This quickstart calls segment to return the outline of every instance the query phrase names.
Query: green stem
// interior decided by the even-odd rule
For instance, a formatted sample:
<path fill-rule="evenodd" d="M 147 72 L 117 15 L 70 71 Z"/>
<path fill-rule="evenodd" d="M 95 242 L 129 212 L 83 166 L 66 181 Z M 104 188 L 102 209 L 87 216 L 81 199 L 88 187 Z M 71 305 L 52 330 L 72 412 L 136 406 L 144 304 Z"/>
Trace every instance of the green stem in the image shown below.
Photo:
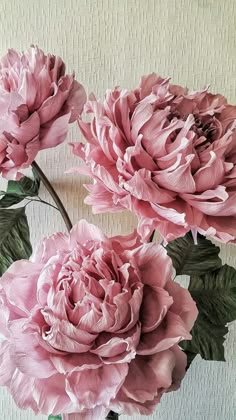
<path fill-rule="evenodd" d="M 61 214 L 62 217 L 69 233 L 72 228 L 72 224 L 68 214 L 63 204 L 55 190 L 50 182 L 44 173 L 36 162 L 34 161 L 32 164 L 32 166 L 38 175 L 40 179 L 51 196 L 56 205 L 57 208 Z"/>
<path fill-rule="evenodd" d="M 44 204 L 49 206 L 53 208 L 58 211 L 59 211 L 57 207 L 48 202 L 43 200 L 38 196 L 39 199 L 35 199 L 27 198 L 25 199 L 28 200 L 29 204 L 31 202 L 36 202 Z"/>

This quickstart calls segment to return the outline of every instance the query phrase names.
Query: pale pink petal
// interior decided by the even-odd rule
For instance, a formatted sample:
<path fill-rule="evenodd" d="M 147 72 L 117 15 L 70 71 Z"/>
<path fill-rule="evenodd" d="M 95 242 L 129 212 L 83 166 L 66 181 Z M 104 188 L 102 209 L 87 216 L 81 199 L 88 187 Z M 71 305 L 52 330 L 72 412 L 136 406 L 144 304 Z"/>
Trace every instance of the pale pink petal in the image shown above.
<path fill-rule="evenodd" d="M 101 406 L 97 406 L 93 409 L 89 410 L 85 410 L 79 413 L 77 413 L 63 414 L 62 419 L 65 420 L 104 420 L 109 412 L 110 411 L 108 408 Z"/>
<path fill-rule="evenodd" d="M 171 292 L 170 294 L 165 290 L 159 287 L 153 285 L 152 287 L 145 284 L 143 298 L 141 309 L 141 316 L 142 332 L 145 333 L 155 330 L 157 327 L 163 320 L 168 310 L 173 303 L 173 298 Z M 172 281 L 169 282 L 172 283 Z"/>
<path fill-rule="evenodd" d="M 26 52 L 20 53 L 10 49 L 8 54 L 0 60 L 0 89 L 1 93 L 0 104 L 0 136 L 4 134 L 7 140 L 7 147 L 1 151 L 0 162 L 0 172 L 4 178 L 18 180 L 23 176 L 20 170 L 29 167 L 39 151 L 46 148 L 54 147 L 64 141 L 68 130 L 68 124 L 76 120 L 81 113 L 86 99 L 84 88 L 74 80 L 74 75 L 65 75 L 65 65 L 61 58 L 45 53 L 37 47 L 31 46 Z"/>
<path fill-rule="evenodd" d="M 211 216 L 235 216 L 236 197 L 236 193 L 234 192 L 228 194 L 225 190 L 225 187 L 218 186 L 215 190 L 209 190 L 209 199 L 220 199 L 220 201 L 212 201 L 204 200 L 207 194 L 202 193 L 199 201 L 196 196 L 190 194 L 188 195 L 183 194 L 182 197 L 188 199 L 188 203 L 205 214 Z"/>
<path fill-rule="evenodd" d="M 173 201 L 175 196 L 175 193 L 159 187 L 157 183 L 152 181 L 152 173 L 143 168 L 138 171 L 136 171 L 132 178 L 124 183 L 125 190 L 132 194 L 136 198 L 142 200 L 159 204 L 167 203 Z"/>
<path fill-rule="evenodd" d="M 65 103 L 64 107 L 64 111 L 66 114 L 70 112 L 71 112 L 70 123 L 71 123 L 78 119 L 83 110 L 83 107 L 86 101 L 86 93 L 84 87 L 79 83 L 75 80 L 74 79 L 68 96 Z"/>
<path fill-rule="evenodd" d="M 181 317 L 171 312 L 171 308 L 167 313 L 166 317 L 164 322 L 159 325 L 154 331 L 146 333 L 141 335 L 141 339 L 139 345 L 137 349 L 137 354 L 141 355 L 145 355 L 154 354 L 168 349 L 179 343 L 181 341 L 186 340 L 190 340 L 191 336 L 187 327 Z"/>
<path fill-rule="evenodd" d="M 65 320 L 60 321 L 55 319 L 54 322 L 49 331 L 45 331 L 43 338 L 55 349 L 71 353 L 81 353 L 89 351 L 93 342 L 96 338 L 96 335 L 93 335 L 85 331 L 76 328 L 72 324 Z M 47 321 L 47 315 L 44 311 L 43 316 Z"/>
<path fill-rule="evenodd" d="M 136 230 L 133 231 L 133 232 L 127 235 L 126 236 L 122 235 L 113 236 L 111 239 L 112 244 L 112 248 L 118 253 L 123 251 L 124 250 L 131 250 L 138 247 L 140 244 L 141 246 L 141 239 Z"/>
<path fill-rule="evenodd" d="M 182 349 L 180 349 L 178 345 L 174 345 L 171 350 L 174 354 L 176 360 L 174 369 L 172 373 L 172 381 L 173 381 L 171 386 L 167 392 L 174 391 L 172 390 L 177 390 L 180 386 L 180 384 L 185 375 L 186 371 L 187 361 L 187 357 L 185 353 Z"/>
<path fill-rule="evenodd" d="M 180 316 L 185 323 L 185 324 L 190 332 L 196 320 L 198 313 L 197 307 L 190 294 L 187 290 L 182 287 L 177 283 L 169 280 L 166 285 L 166 289 L 173 298 L 173 303 L 170 309 L 170 311 Z"/>
<path fill-rule="evenodd" d="M 36 401 L 38 406 L 41 413 L 45 414 L 49 414 L 66 412 L 75 411 L 75 404 L 71 400 L 66 391 L 66 380 L 64 375 L 57 374 L 49 378 L 43 379 L 35 379 L 33 385 L 31 389 L 31 393 L 33 393 L 33 396 Z"/>
<path fill-rule="evenodd" d="M 151 287 L 165 287 L 166 282 L 172 277 L 173 273 L 173 269 L 171 261 L 167 254 L 166 250 L 162 246 L 158 246 L 155 244 L 149 243 L 151 244 L 145 244 L 133 251 L 130 251 L 130 257 L 135 259 L 136 263 L 138 266 L 142 276 L 142 282 L 147 285 Z"/>
<path fill-rule="evenodd" d="M 128 364 L 122 363 L 123 364 L 105 365 L 101 368 L 90 370 L 86 372 L 76 372 L 67 376 L 66 383 L 66 391 L 72 400 L 77 400 L 84 408 L 90 409 L 95 406 L 103 405 L 108 406 L 111 399 L 115 397 L 122 385 L 128 372 Z"/>
<path fill-rule="evenodd" d="M 37 84 L 35 79 L 33 75 L 29 70 L 25 69 L 24 68 L 20 75 L 19 84 L 19 89 L 18 91 L 24 100 L 25 103 L 27 103 L 28 107 L 31 108 L 35 101 L 37 89 Z"/>
<path fill-rule="evenodd" d="M 12 130 L 11 133 L 20 143 L 24 145 L 28 143 L 31 140 L 38 134 L 40 126 L 40 122 L 39 117 L 37 112 L 34 112 L 28 119 L 20 124 L 20 126 Z"/>
<path fill-rule="evenodd" d="M 210 152 L 211 156 L 211 158 L 207 164 L 199 169 L 194 175 L 194 179 L 196 186 L 196 190 L 198 193 L 204 191 L 208 190 L 212 190 L 218 186 L 223 181 L 224 173 L 224 163 L 222 160 L 218 159 L 214 152 Z"/>
<path fill-rule="evenodd" d="M 169 190 L 181 193 L 195 193 L 196 189 L 195 183 L 191 173 L 191 168 L 190 164 L 194 157 L 194 155 L 186 156 L 186 163 L 180 165 L 174 170 L 170 172 L 164 171 L 159 171 L 155 173 L 155 179 L 158 184 L 163 188 L 169 189 Z"/>
<path fill-rule="evenodd" d="M 54 234 L 42 240 L 41 241 L 36 248 L 31 257 L 31 261 L 37 263 L 42 264 L 46 264 L 49 259 L 53 256 L 61 249 L 65 249 L 65 251 L 68 247 L 69 241 L 69 237 L 65 234 L 61 232 Z"/>
<path fill-rule="evenodd" d="M 37 267 L 29 261 L 25 260 L 19 260 L 12 264 L 8 270 L 4 273 L 1 279 L 1 285 L 8 296 L 9 301 L 12 305 L 16 307 L 22 312 L 28 313 L 35 305 L 37 303 L 36 296 L 37 282 L 37 278 L 40 272 L 41 268 L 40 266 Z M 34 267 L 34 271 L 32 272 L 33 267 Z M 16 294 L 16 289 L 18 291 Z"/>
<path fill-rule="evenodd" d="M 0 385 L 3 386 L 10 386 L 12 378 L 16 369 L 16 368 L 12 362 L 10 354 L 10 349 L 9 342 L 8 340 L 1 342 L 0 355 Z"/>
<path fill-rule="evenodd" d="M 119 412 L 124 412 L 130 415 L 137 413 L 146 415 L 152 413 L 156 404 L 159 402 L 163 392 L 162 389 L 170 387 L 172 383 L 172 374 L 175 364 L 175 355 L 169 350 L 168 350 L 149 357 L 143 357 L 137 356 L 130 364 L 129 372 L 125 381 L 116 398 L 111 403 L 111 408 Z M 154 397 L 156 402 L 153 403 Z"/>
<path fill-rule="evenodd" d="M 84 219 L 82 219 L 72 228 L 70 238 L 71 247 L 75 246 L 78 242 L 79 241 L 82 245 L 86 243 L 88 241 L 92 241 L 107 242 L 107 238 L 99 228 L 92 224 L 90 224 Z"/>
<path fill-rule="evenodd" d="M 24 409 L 31 408 L 35 414 L 39 414 L 39 409 L 35 400 L 34 396 L 35 384 L 35 380 L 33 377 L 29 377 L 23 374 L 16 369 L 12 377 L 10 387 L 10 391 L 15 402 L 19 408 Z"/>
<path fill-rule="evenodd" d="M 132 128 L 131 133 L 131 137 L 134 143 L 135 143 L 136 140 L 139 134 L 141 129 L 146 122 L 152 117 L 153 112 L 153 108 L 151 104 L 145 103 L 144 104 L 140 103 L 136 108 L 132 116 L 131 122 Z"/>
<path fill-rule="evenodd" d="M 41 131 L 40 138 L 41 149 L 45 149 L 57 146 L 58 145 L 64 141 L 67 135 L 68 130 L 68 126 L 70 117 L 70 113 L 57 118 L 53 121 L 49 123 L 42 127 Z"/>
<path fill-rule="evenodd" d="M 57 86 L 55 82 L 52 84 L 53 88 L 53 95 L 49 96 L 43 103 L 39 109 L 38 112 L 40 119 L 42 125 L 53 119 L 60 111 L 71 89 L 71 86 L 73 82 L 73 76 L 63 76 Z"/>
<path fill-rule="evenodd" d="M 116 356 L 125 352 L 130 352 L 135 351 L 139 342 L 141 330 L 140 325 L 137 323 L 135 327 L 131 328 L 127 333 L 119 334 L 119 337 L 113 337 L 112 334 L 104 333 L 100 335 L 96 342 L 96 348 L 95 346 L 91 349 L 91 353 L 96 354 L 103 358 L 104 357 L 108 358 Z"/>
<path fill-rule="evenodd" d="M 50 359 L 58 372 L 64 374 L 75 371 L 79 371 L 91 369 L 96 369 L 102 367 L 103 363 L 100 358 L 96 355 L 91 353 L 82 353 L 78 354 L 68 353 L 70 354 L 58 355 L 51 355 Z"/>
<path fill-rule="evenodd" d="M 154 86 L 162 81 L 161 77 L 156 74 L 154 72 L 146 76 L 142 76 L 138 90 L 140 91 L 140 99 L 142 99 L 151 93 L 152 91 L 153 86 Z"/>

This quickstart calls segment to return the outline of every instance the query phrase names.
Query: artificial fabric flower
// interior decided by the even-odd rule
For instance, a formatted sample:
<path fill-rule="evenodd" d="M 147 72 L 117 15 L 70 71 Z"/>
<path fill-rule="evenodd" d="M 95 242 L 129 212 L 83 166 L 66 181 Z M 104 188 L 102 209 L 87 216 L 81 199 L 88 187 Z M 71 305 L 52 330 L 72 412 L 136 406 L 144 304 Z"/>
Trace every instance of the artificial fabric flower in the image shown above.
<path fill-rule="evenodd" d="M 110 410 L 131 414 L 135 413 L 148 414 L 153 412 L 163 393 L 177 389 L 185 373 L 186 355 L 178 346 L 179 341 L 192 339 L 190 333 L 197 315 L 196 306 L 188 291 L 172 280 L 173 268 L 165 249 L 155 243 L 141 244 L 136 233 L 126 236 L 106 237 L 99 228 L 82 220 L 74 227 L 69 235 L 58 233 L 43 240 L 29 261 L 23 260 L 16 261 L 2 276 L 0 286 L 0 312 L 1 334 L 4 338 L 0 346 L 0 384 L 8 387 L 17 405 L 23 409 L 32 408 L 35 413 L 51 414 L 62 414 L 64 419 L 104 419 Z"/>
<path fill-rule="evenodd" d="M 12 49 L 0 61 L 0 172 L 6 179 L 19 179 L 22 175 L 20 170 L 28 167 L 33 161 L 40 150 L 57 146 L 64 141 L 68 130 L 68 125 L 76 120 L 81 112 L 86 99 L 84 88 L 74 78 L 74 74 L 69 75 L 65 74 L 65 65 L 61 58 L 50 54 L 46 55 L 37 47 L 32 46 L 28 50 L 21 54 Z"/>
<path fill-rule="evenodd" d="M 93 213 L 112 212 L 128 209 L 138 216 L 138 231 L 144 241 L 148 240 L 154 229 L 158 230 L 167 242 L 184 235 L 191 229 L 194 236 L 198 233 L 211 236 L 224 242 L 234 241 L 236 236 L 236 106 L 229 106 L 224 96 L 209 94 L 207 89 L 197 92 L 189 93 L 187 89 L 170 84 L 169 79 L 163 79 L 154 73 L 142 78 L 139 88 L 132 91 L 117 88 L 107 91 L 103 104 L 92 95 L 85 107 L 86 112 L 92 114 L 90 123 L 80 119 L 79 126 L 87 142 L 73 144 L 73 152 L 85 161 L 86 166 L 76 169 L 80 173 L 92 176 L 95 183 L 86 186 L 89 192 L 85 202 L 93 206 Z"/>

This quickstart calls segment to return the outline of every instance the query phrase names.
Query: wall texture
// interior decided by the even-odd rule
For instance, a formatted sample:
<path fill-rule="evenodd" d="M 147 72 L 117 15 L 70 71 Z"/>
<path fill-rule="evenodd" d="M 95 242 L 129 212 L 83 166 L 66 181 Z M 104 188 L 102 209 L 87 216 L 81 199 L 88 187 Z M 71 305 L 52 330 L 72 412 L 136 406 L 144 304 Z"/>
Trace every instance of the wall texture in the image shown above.
<path fill-rule="evenodd" d="M 236 20 L 236 4 L 235 0 L 133 0 L 0 0 L 0 55 L 4 54 L 9 47 L 22 50 L 33 44 L 37 44 L 47 52 L 62 55 L 70 70 L 75 69 L 77 79 L 83 83 L 88 91 L 92 91 L 99 97 L 103 96 L 104 90 L 118 84 L 124 87 L 131 88 L 137 84 L 141 75 L 155 70 L 162 76 L 171 76 L 174 82 L 198 89 L 210 83 L 212 92 L 220 92 L 226 96 L 231 103 L 236 103 L 236 38 L 235 34 Z M 236 331 L 235 324 L 230 326 L 230 335 L 226 342 L 227 363 L 205 362 L 199 359 L 194 362 L 183 383 L 181 390 L 165 396 L 151 419 L 164 420 L 236 420 Z M 56 187 L 67 207 L 75 223 L 81 216 L 100 225 L 108 234 L 125 233 L 132 230 L 136 222 L 129 214 L 93 216 L 89 207 L 82 204 L 86 193 L 83 188 L 84 178 L 63 174 L 64 170 L 79 163 L 72 155 L 67 144 L 63 144 L 55 150 L 40 154 L 38 161 Z M 33 243 L 37 242 L 42 236 L 64 228 L 61 218 L 52 210 L 36 204 L 28 208 L 28 214 L 31 226 Z M 0 389 L 0 420 L 30 420 L 34 418 L 33 412 L 22 412 L 17 409 L 13 401 L 4 389 Z M 222 247 L 222 258 L 231 265 L 235 265 L 236 248 L 232 246 Z M 70 132 L 68 141 L 80 138 L 75 126 Z M 38 420 L 46 419 L 46 416 L 37 416 Z M 134 420 L 141 419 L 141 416 L 133 416 Z"/>

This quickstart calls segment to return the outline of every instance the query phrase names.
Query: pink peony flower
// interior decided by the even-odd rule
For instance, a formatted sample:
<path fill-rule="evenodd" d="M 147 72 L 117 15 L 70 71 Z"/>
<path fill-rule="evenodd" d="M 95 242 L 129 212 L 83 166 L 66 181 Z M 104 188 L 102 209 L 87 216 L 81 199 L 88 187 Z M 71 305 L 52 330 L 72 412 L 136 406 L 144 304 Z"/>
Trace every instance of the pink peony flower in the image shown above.
<path fill-rule="evenodd" d="M 172 264 L 163 247 L 152 243 L 140 245 L 137 234 L 108 238 L 96 227 L 81 220 L 72 230 L 70 236 L 58 233 L 42 241 L 30 261 L 22 260 L 15 262 L 2 277 L 0 293 L 0 313 L 1 331 L 4 337 L 0 347 L 0 384 L 8 387 L 17 405 L 23 409 L 32 408 L 35 413 L 54 414 L 62 413 L 64 419 L 104 419 L 110 410 L 122 412 L 148 414 L 152 412 L 164 393 L 178 388 L 185 373 L 186 356 L 177 345 L 183 339 L 191 339 L 190 331 L 197 316 L 196 306 L 188 291 L 172 281 Z"/>
<path fill-rule="evenodd" d="M 80 119 L 79 126 L 87 142 L 73 145 L 74 153 L 85 161 L 87 167 L 77 168 L 78 172 L 92 176 L 95 184 L 87 185 L 89 195 L 85 202 L 92 205 L 94 213 L 109 211 L 113 212 L 128 209 L 138 216 L 138 230 L 144 241 L 148 239 L 154 229 L 158 229 L 167 242 L 183 235 L 190 230 L 214 237 L 224 242 L 233 241 L 236 235 L 236 106 L 229 106 L 224 96 L 211 94 L 205 89 L 199 92 L 188 93 L 187 89 L 170 84 L 168 79 L 163 79 L 154 74 L 142 78 L 140 86 L 132 92 L 116 88 L 112 91 L 107 91 L 104 102 L 99 102 L 92 96 L 85 107 L 87 113 L 92 113 L 91 122 L 87 123 Z"/>
<path fill-rule="evenodd" d="M 67 134 L 68 124 L 75 121 L 81 112 L 86 99 L 84 88 L 74 79 L 74 75 L 65 75 L 65 64 L 59 56 L 46 55 L 37 47 L 31 47 L 25 52 L 21 54 L 12 49 L 8 51 L 7 55 L 0 60 L 0 172 L 6 179 L 19 179 L 22 175 L 18 170 L 29 167 L 39 150 L 53 147 L 63 142 Z"/>

